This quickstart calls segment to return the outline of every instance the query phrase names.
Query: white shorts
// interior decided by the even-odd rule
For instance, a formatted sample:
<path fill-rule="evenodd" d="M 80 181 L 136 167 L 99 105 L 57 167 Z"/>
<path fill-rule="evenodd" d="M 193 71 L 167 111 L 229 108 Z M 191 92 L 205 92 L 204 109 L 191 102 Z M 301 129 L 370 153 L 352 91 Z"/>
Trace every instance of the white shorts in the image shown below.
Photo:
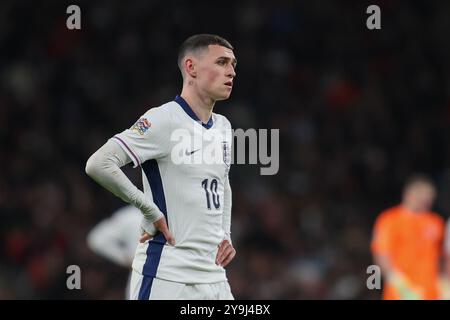
<path fill-rule="evenodd" d="M 169 281 L 151 277 L 145 276 L 134 270 L 132 272 L 130 284 L 130 299 L 133 300 L 234 300 L 228 281 L 219 282 L 217 283 L 195 284 L 187 284 Z"/>

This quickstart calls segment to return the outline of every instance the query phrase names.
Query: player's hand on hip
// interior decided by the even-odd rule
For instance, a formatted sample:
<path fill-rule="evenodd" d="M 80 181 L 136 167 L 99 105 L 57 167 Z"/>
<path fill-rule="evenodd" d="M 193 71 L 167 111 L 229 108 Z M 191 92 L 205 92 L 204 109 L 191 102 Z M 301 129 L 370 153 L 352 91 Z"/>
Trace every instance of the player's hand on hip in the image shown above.
<path fill-rule="evenodd" d="M 224 267 L 228 265 L 235 256 L 236 255 L 236 251 L 231 243 L 227 240 L 223 240 L 219 245 L 219 249 L 217 253 L 216 260 L 216 264 L 221 266 Z"/>
<path fill-rule="evenodd" d="M 175 240 L 173 236 L 169 230 L 167 224 L 165 217 L 163 217 L 158 220 L 154 222 L 154 224 L 155 228 L 161 232 L 164 236 L 168 243 L 172 245 L 175 245 Z M 146 232 L 144 232 L 141 237 L 139 241 L 142 243 L 152 238 L 153 236 Z"/>

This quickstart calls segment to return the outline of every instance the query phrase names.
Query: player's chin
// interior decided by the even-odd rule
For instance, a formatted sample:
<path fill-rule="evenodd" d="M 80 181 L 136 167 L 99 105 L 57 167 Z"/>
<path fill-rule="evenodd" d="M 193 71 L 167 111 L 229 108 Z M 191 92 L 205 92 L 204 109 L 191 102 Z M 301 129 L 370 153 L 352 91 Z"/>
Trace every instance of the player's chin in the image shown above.
<path fill-rule="evenodd" d="M 225 100 L 229 98 L 231 94 L 231 90 L 225 90 L 227 91 L 222 91 L 215 94 L 215 99 L 216 101 Z"/>

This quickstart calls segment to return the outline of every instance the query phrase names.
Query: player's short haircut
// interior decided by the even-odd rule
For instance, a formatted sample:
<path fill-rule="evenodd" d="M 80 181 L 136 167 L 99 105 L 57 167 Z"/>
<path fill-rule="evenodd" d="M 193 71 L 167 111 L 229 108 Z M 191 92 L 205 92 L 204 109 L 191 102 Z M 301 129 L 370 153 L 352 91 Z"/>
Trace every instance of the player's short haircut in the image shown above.
<path fill-rule="evenodd" d="M 406 181 L 403 189 L 406 190 L 412 186 L 418 184 L 426 184 L 434 188 L 435 188 L 435 185 L 433 181 L 430 177 L 426 175 L 421 173 L 417 173 L 409 177 Z"/>
<path fill-rule="evenodd" d="M 189 53 L 205 49 L 210 45 L 217 45 L 225 47 L 232 50 L 234 49 L 232 45 L 224 38 L 217 35 L 209 34 L 198 34 L 190 37 L 184 41 L 179 50 L 178 55 L 178 65 L 183 75 L 183 67 L 182 65 L 184 57 Z"/>

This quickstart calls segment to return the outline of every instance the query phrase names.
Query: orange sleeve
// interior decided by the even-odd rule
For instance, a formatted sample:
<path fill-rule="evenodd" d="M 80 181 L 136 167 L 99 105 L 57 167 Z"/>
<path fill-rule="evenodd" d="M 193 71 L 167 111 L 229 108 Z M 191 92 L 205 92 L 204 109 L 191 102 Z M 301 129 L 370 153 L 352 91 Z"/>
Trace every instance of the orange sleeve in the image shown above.
<path fill-rule="evenodd" d="M 371 245 L 372 253 L 375 254 L 388 254 L 390 251 L 392 240 L 391 227 L 390 229 L 391 220 L 386 213 L 382 213 L 376 220 L 373 232 Z"/>

